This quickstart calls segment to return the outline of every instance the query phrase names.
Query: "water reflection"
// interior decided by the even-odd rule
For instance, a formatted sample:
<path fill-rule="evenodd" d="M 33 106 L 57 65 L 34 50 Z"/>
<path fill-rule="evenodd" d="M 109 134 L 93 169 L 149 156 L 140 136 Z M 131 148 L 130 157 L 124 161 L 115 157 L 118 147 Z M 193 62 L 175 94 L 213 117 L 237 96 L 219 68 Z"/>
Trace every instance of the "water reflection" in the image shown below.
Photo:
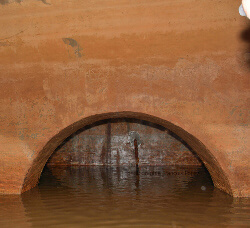
<path fill-rule="evenodd" d="M 22 201 L 22 197 L 19 195 L 0 195 L 0 227 L 27 227 L 27 228 L 31 227 L 31 223 L 26 215 L 25 207 L 24 206 Z"/>
<path fill-rule="evenodd" d="M 135 167 L 123 167 L 101 166 L 87 166 L 85 167 L 71 167 L 63 168 L 58 167 L 52 168 L 46 172 L 50 172 L 50 175 L 47 173 L 43 175 L 51 176 L 52 175 L 60 185 L 76 190 L 74 191 L 86 192 L 93 191 L 102 193 L 106 191 L 111 192 L 114 194 L 119 194 L 124 193 L 133 195 L 136 192 L 133 190 L 141 190 L 157 192 L 157 194 L 164 193 L 168 194 L 173 193 L 175 194 L 180 191 L 187 190 L 188 186 L 191 187 L 197 184 L 201 186 L 206 185 L 210 191 L 213 187 L 212 182 L 209 175 L 206 174 L 202 168 L 197 167 L 191 168 L 169 166 L 154 166 L 140 167 L 140 171 Z M 55 184 L 55 179 L 50 182 Z M 46 177 L 46 182 L 49 180 Z M 198 188 L 201 193 L 201 188 Z"/>
<path fill-rule="evenodd" d="M 248 216 L 250 199 L 235 199 L 213 188 L 209 175 L 203 169 L 197 168 L 188 169 L 181 167 L 176 168 L 170 167 L 140 167 L 139 174 L 134 167 L 101 167 L 80 167 L 54 168 L 46 169 L 42 176 L 39 186 L 23 195 L 14 197 L 8 196 L 0 198 L 0 210 L 2 227 L 117 227 L 245 227 L 250 226 Z"/>

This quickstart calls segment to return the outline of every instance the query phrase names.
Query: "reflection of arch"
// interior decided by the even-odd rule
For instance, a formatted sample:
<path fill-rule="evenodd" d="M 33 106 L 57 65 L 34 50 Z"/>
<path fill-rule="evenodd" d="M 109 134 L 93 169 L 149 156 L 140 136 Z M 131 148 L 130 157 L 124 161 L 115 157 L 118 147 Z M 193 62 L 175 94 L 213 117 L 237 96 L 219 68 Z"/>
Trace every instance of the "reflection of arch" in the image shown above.
<path fill-rule="evenodd" d="M 187 132 L 183 129 L 165 120 L 146 114 L 134 112 L 115 112 L 113 113 L 109 113 L 99 114 L 88 117 L 76 122 L 60 131 L 59 133 L 52 138 L 38 154 L 34 160 L 28 172 L 25 177 L 22 189 L 22 192 L 29 190 L 37 184 L 42 171 L 48 159 L 57 147 L 68 137 L 78 130 L 85 126 L 90 125 L 98 121 L 114 118 L 133 118 L 148 121 L 162 126 L 168 129 L 177 135 L 185 141 L 197 154 L 204 164 L 208 170 L 215 186 L 216 187 L 232 195 L 231 187 L 227 178 L 225 174 L 220 165 L 211 152 L 196 138 L 192 135 Z"/>

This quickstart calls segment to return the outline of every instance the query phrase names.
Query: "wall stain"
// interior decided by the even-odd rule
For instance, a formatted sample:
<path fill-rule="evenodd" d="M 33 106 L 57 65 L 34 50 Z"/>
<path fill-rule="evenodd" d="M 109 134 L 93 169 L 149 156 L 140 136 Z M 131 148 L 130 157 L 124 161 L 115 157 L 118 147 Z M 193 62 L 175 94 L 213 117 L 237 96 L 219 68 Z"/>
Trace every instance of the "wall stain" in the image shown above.
<path fill-rule="evenodd" d="M 106 143 L 105 141 L 102 147 L 101 156 L 100 155 L 102 165 L 105 165 L 106 163 L 106 153 L 107 155 L 106 148 Z"/>
<path fill-rule="evenodd" d="M 12 45 L 8 42 L 0 42 L 0 47 L 9 46 L 10 46 Z"/>
<path fill-rule="evenodd" d="M 117 168 L 120 164 L 120 152 L 118 148 L 117 150 L 116 162 Z"/>
<path fill-rule="evenodd" d="M 3 5 L 4 5 L 14 2 L 20 3 L 24 0 L 0 0 L 0 4 Z"/>
<path fill-rule="evenodd" d="M 71 46 L 74 50 L 76 56 L 80 58 L 81 56 L 82 58 L 82 54 L 81 51 L 83 50 L 76 40 L 75 40 L 71 38 L 62 38 L 63 42 L 68 45 Z"/>
<path fill-rule="evenodd" d="M 106 154 L 107 158 L 107 164 L 110 164 L 111 162 L 111 125 L 110 121 L 107 125 L 107 129 L 106 133 L 107 139 L 107 156 Z"/>
<path fill-rule="evenodd" d="M 3 5 L 9 4 L 14 2 L 19 3 L 23 2 L 23 0 L 0 0 L 0 4 Z M 40 1 L 45 4 L 50 5 L 52 5 L 45 0 L 38 0 L 36 1 Z"/>
<path fill-rule="evenodd" d="M 43 2 L 44 4 L 51 5 L 50 3 L 46 2 L 46 0 L 37 0 Z"/>
<path fill-rule="evenodd" d="M 138 139 L 134 139 L 134 152 L 136 164 L 136 168 L 138 168 L 139 162 L 138 146 L 137 140 Z"/>
<path fill-rule="evenodd" d="M 0 39 L 0 41 L 4 40 L 9 39 L 18 35 L 24 32 L 23 30 L 11 36 L 3 38 Z M 0 3 L 1 5 L 1 2 Z M 1 0 L 0 0 L 0 1 L 1 1 Z"/>

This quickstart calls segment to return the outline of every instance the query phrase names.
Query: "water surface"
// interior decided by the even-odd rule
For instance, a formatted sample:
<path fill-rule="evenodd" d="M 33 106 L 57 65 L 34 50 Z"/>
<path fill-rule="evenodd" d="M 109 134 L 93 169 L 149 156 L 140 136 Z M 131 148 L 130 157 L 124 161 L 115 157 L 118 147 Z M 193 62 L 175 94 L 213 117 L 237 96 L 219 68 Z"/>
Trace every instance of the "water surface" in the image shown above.
<path fill-rule="evenodd" d="M 94 166 L 92 167 L 55 167 L 46 168 L 42 174 L 39 186 L 20 196 L 0 196 L 0 227 L 116 227 L 237 227 L 250 227 L 249 214 L 250 199 L 235 199 L 214 188 L 209 175 L 203 168 L 168 167 L 140 167 L 140 171 L 133 167 L 114 167 Z"/>

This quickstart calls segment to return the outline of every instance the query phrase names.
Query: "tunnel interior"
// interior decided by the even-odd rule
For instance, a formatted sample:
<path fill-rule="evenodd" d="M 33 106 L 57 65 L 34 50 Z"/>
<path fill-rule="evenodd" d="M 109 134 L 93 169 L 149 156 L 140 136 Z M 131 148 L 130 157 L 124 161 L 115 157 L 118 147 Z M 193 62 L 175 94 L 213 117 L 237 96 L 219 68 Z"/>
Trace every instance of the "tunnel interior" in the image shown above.
<path fill-rule="evenodd" d="M 139 166 L 148 165 L 185 165 L 202 166 L 202 162 L 197 155 L 188 144 L 172 132 L 161 126 L 148 121 L 130 118 L 122 118 L 118 119 L 105 119 L 86 126 L 80 129 L 65 140 L 55 151 L 51 156 L 47 164 L 52 166 L 61 165 L 69 166 L 76 165 L 94 165 L 131 166 L 138 164 Z"/>
<path fill-rule="evenodd" d="M 111 227 L 117 224 L 121 224 L 126 227 L 148 227 L 152 227 L 156 220 L 162 227 L 185 226 L 197 222 L 201 222 L 201 213 L 206 212 L 207 217 L 203 221 L 209 221 L 211 226 L 219 222 L 224 213 L 217 210 L 207 214 L 207 204 L 210 208 L 221 207 L 220 199 L 225 199 L 223 208 L 229 206 L 232 198 L 224 192 L 231 194 L 230 184 L 220 165 L 213 155 L 200 140 L 182 128 L 164 119 L 144 113 L 124 111 L 91 115 L 69 125 L 53 136 L 39 153 L 25 177 L 22 192 L 22 198 L 25 206 L 31 217 L 36 219 L 38 214 L 41 213 L 52 219 L 56 217 L 65 224 L 69 224 L 73 221 L 77 224 L 84 224 L 89 227 Z M 50 220 L 35 220 L 44 227 Z M 32 199 L 35 194 L 37 200 L 35 204 L 40 206 L 36 208 Z M 196 211 L 194 217 L 192 211 Z"/>
<path fill-rule="evenodd" d="M 115 185 L 124 188 L 131 188 L 131 181 L 137 189 L 150 185 L 151 182 L 161 182 L 156 185 L 164 187 L 164 182 L 169 183 L 163 188 L 169 188 L 170 192 L 174 189 L 182 190 L 199 185 L 198 190 L 203 191 L 208 188 L 213 189 L 213 183 L 211 177 L 204 164 L 195 151 L 181 138 L 172 131 L 161 125 L 145 120 L 134 118 L 107 118 L 89 124 L 79 129 L 68 137 L 57 147 L 48 160 L 41 176 L 39 186 L 48 180 L 56 180 L 69 187 L 82 188 L 88 189 L 90 185 L 98 186 L 101 182 L 110 187 Z M 130 180 L 129 184 L 124 180 Z"/>

